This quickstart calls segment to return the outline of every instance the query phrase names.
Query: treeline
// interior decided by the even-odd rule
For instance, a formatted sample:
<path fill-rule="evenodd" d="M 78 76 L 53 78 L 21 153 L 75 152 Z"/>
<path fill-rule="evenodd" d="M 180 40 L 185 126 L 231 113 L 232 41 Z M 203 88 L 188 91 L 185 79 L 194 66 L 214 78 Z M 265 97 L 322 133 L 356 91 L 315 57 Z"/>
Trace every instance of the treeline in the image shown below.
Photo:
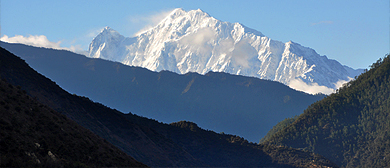
<path fill-rule="evenodd" d="M 279 131 L 285 128 L 290 125 L 295 121 L 296 121 L 299 116 L 295 116 L 291 118 L 287 118 L 283 120 L 274 126 L 261 140 L 260 138 L 260 143 L 262 143 L 268 140 L 269 139 L 275 134 Z"/>
<path fill-rule="evenodd" d="M 313 104 L 300 115 L 296 121 L 273 135 L 264 143 L 287 146 L 295 148 L 299 148 L 317 153 L 322 155 L 339 165 L 345 167 L 386 167 L 390 166 L 390 115 L 390 61 L 389 54 L 371 65 L 369 70 L 353 80 L 349 82 L 332 94 L 320 101 Z"/>

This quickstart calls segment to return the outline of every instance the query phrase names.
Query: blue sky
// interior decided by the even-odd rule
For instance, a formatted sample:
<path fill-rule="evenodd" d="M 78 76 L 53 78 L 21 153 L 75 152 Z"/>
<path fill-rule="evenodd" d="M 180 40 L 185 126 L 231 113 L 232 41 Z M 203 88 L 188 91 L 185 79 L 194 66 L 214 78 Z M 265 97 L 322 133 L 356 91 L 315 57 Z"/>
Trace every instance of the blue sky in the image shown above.
<path fill-rule="evenodd" d="M 180 0 L 154 1 L 140 0 L 136 1 L 126 0 L 84 0 L 80 1 L 70 0 L 64 1 L 42 0 L 1 0 L 1 36 L 10 38 L 20 34 L 19 38 L 27 38 L 45 43 L 45 40 L 52 42 L 52 45 L 80 50 L 87 50 L 90 43 L 103 27 L 109 26 L 128 38 L 141 30 L 155 25 L 168 12 L 176 8 L 182 8 L 187 11 L 199 8 L 219 20 L 230 22 L 238 22 L 261 32 L 268 37 L 283 42 L 293 41 L 314 49 L 321 55 L 325 55 L 353 68 L 366 68 L 380 57 L 384 56 L 390 49 L 389 41 L 390 7 L 388 0 L 356 0 L 352 1 L 338 0 L 317 1 L 313 0 L 288 1 L 277 0 L 273 1 L 253 0 L 231 0 L 186 1 Z"/>

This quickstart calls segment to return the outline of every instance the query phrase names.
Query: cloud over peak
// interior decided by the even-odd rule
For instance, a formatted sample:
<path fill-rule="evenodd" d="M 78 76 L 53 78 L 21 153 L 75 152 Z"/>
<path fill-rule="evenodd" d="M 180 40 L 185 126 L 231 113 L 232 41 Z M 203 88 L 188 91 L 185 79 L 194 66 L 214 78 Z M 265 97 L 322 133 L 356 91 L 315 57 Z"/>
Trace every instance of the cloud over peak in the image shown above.
<path fill-rule="evenodd" d="M 133 27 L 135 25 L 143 26 L 140 30 L 135 33 L 134 36 L 139 36 L 137 35 L 141 34 L 157 25 L 159 23 L 173 11 L 174 10 L 164 10 L 150 15 L 138 16 L 130 16 L 128 20 L 130 25 L 131 26 Z"/>

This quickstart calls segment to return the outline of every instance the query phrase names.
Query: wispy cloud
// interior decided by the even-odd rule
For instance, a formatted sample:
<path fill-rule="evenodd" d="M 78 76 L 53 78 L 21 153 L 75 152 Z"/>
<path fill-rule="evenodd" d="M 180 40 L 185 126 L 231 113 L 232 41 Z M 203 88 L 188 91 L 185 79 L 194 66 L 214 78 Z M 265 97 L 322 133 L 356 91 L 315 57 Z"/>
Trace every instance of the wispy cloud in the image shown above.
<path fill-rule="evenodd" d="M 291 81 L 290 80 L 289 87 L 290 87 L 296 90 L 303 91 L 307 93 L 314 94 L 319 93 L 328 94 L 334 93 L 335 90 L 331 88 L 329 88 L 325 86 L 321 86 L 316 83 L 308 84 L 304 82 L 300 79 L 295 79 Z"/>
<path fill-rule="evenodd" d="M 250 45 L 249 40 L 245 39 L 242 39 L 241 41 L 235 44 L 234 49 L 231 54 L 235 65 L 241 66 L 243 68 L 250 68 L 250 59 L 257 56 L 257 51 Z"/>
<path fill-rule="evenodd" d="M 32 46 L 39 47 L 47 48 L 58 49 L 66 50 L 81 54 L 86 54 L 86 51 L 83 50 L 80 45 L 73 45 L 68 48 L 66 47 L 62 47 L 61 45 L 61 41 L 54 42 L 47 39 L 47 37 L 43 35 L 30 35 L 27 37 L 20 35 L 16 35 L 13 37 L 9 37 L 6 35 L 4 35 L 4 36 L 0 38 L 0 40 L 5 42 L 12 43 L 19 43 Z"/>
<path fill-rule="evenodd" d="M 340 88 L 341 87 L 346 83 L 353 79 L 354 78 L 349 78 L 349 80 L 348 81 L 344 80 L 339 80 L 338 82 L 334 83 L 335 87 L 336 88 Z"/>
<path fill-rule="evenodd" d="M 31 35 L 27 36 L 29 37 L 25 37 L 21 35 L 16 35 L 13 37 L 9 37 L 6 35 L 4 35 L 0 40 L 5 42 L 12 43 L 20 43 L 37 47 L 53 48 L 58 49 L 63 49 L 60 47 L 61 41 L 55 42 L 49 41 L 46 36 L 42 35 L 34 35 L 36 36 Z"/>
<path fill-rule="evenodd" d="M 149 15 L 143 16 L 130 16 L 128 20 L 129 20 L 130 25 L 141 25 L 142 27 L 139 31 L 134 34 L 134 36 L 138 35 L 152 28 L 162 21 L 163 19 L 173 11 L 173 9 L 169 9 L 171 10 L 166 10 L 154 13 Z"/>
<path fill-rule="evenodd" d="M 100 28 L 96 28 L 88 30 L 88 31 L 85 36 L 87 38 L 93 38 L 97 36 L 98 34 L 102 32 L 102 30 L 106 27 L 102 27 Z"/>
<path fill-rule="evenodd" d="M 311 26 L 320 25 L 326 25 L 333 24 L 333 21 L 319 21 L 321 22 L 311 23 Z"/>
<path fill-rule="evenodd" d="M 327 86 L 321 86 L 316 83 L 308 84 L 304 82 L 300 79 L 295 79 L 291 81 L 290 80 L 289 87 L 290 87 L 296 90 L 303 91 L 307 93 L 313 94 L 320 93 L 326 94 L 328 95 L 332 93 L 335 93 L 335 89 L 326 87 Z M 346 83 L 353 79 L 354 78 L 349 78 L 349 80 L 341 80 L 341 79 L 335 83 L 332 84 L 338 89 Z"/>
<path fill-rule="evenodd" d="M 215 31 L 213 29 L 209 28 L 202 28 L 204 29 L 200 29 L 194 33 L 184 36 L 180 41 L 181 44 L 188 45 L 192 47 L 196 47 L 198 51 L 199 51 L 204 54 L 212 50 L 209 45 L 206 45 L 206 43 L 212 39 L 215 35 Z"/>

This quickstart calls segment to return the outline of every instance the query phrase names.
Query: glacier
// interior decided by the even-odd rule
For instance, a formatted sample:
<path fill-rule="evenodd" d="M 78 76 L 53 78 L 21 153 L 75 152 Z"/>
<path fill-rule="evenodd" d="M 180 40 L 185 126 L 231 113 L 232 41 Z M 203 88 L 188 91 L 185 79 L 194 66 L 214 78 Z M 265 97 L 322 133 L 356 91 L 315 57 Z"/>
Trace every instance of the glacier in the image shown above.
<path fill-rule="evenodd" d="M 210 71 L 227 73 L 277 81 L 287 85 L 295 89 L 314 94 L 319 92 L 328 94 L 336 90 L 340 83 L 349 81 L 364 71 L 360 69 L 353 69 L 327 57 L 319 55 L 315 50 L 291 41 L 284 43 L 267 37 L 258 31 L 247 27 L 242 24 L 225 22 L 216 19 L 199 9 L 188 11 L 179 8 L 174 10 L 156 26 L 134 37 L 125 37 L 109 27 L 105 27 L 92 41 L 89 46 L 88 57 L 99 58 L 119 62 L 132 66 L 143 67 L 153 71 L 159 71 L 166 70 L 181 74 L 192 72 L 204 74 Z"/>

